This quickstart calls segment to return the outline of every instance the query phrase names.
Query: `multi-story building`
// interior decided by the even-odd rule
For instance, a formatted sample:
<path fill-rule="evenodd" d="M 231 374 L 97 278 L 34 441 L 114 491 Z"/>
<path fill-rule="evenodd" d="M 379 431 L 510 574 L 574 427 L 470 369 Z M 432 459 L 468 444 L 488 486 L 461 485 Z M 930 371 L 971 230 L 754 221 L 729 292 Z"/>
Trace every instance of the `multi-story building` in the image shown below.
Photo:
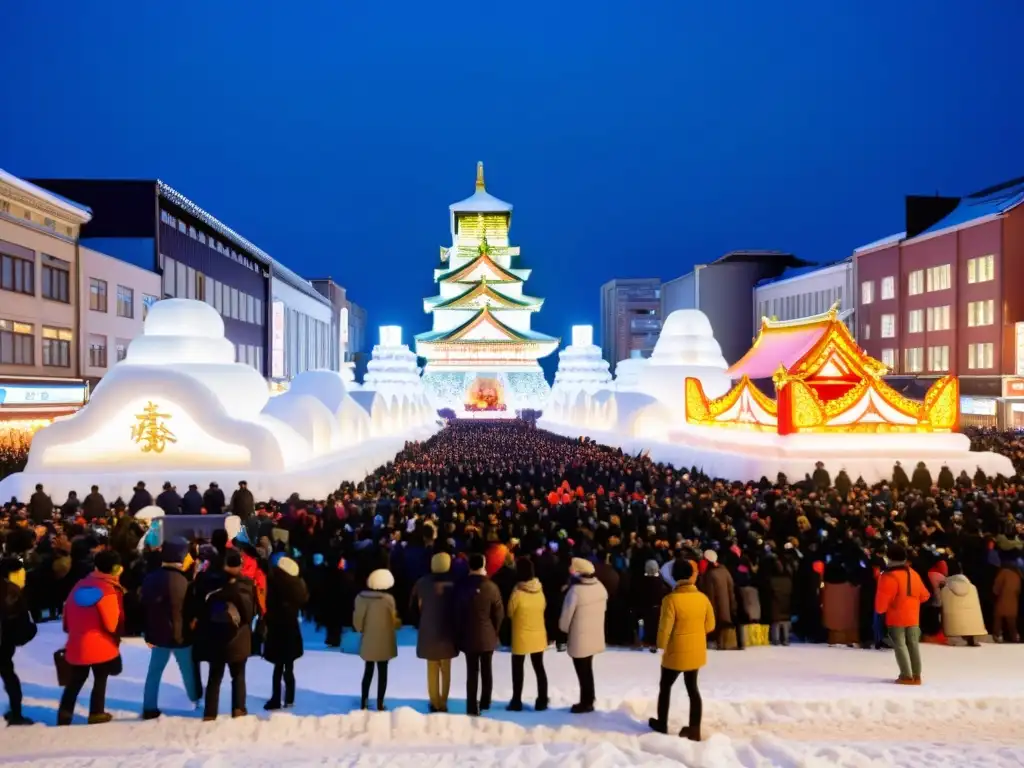
<path fill-rule="evenodd" d="M 1024 294 L 1020 290 L 1024 275 L 1024 178 L 962 198 L 908 198 L 907 231 L 856 249 L 853 255 L 858 286 L 857 309 L 859 341 L 866 351 L 889 366 L 893 374 L 919 389 L 946 374 L 955 374 L 960 379 L 962 424 L 1024 426 Z M 933 216 L 923 218 L 918 212 L 922 201 Z"/>
<path fill-rule="evenodd" d="M 612 365 L 638 351 L 645 358 L 650 356 L 661 329 L 661 282 L 659 278 L 612 279 L 601 287 L 601 345 L 603 358 Z"/>
<path fill-rule="evenodd" d="M 347 299 L 345 308 L 347 317 L 348 331 L 347 345 L 344 358 L 345 362 L 360 363 L 366 364 L 367 356 L 367 344 L 366 340 L 367 328 L 367 314 L 365 308 Z"/>
<path fill-rule="evenodd" d="M 79 351 L 82 362 L 82 375 L 94 385 L 115 364 L 125 358 L 130 341 L 141 333 L 149 307 L 161 297 L 161 277 L 157 273 L 114 258 L 81 245 L 80 250 L 79 294 L 81 298 L 81 329 Z"/>
<path fill-rule="evenodd" d="M 48 190 L 82 201 L 92 209 L 93 218 L 81 231 L 82 242 L 92 248 L 156 273 L 161 277 L 160 298 L 176 297 L 204 300 L 216 309 L 224 319 L 226 338 L 235 344 L 237 360 L 252 365 L 267 376 L 269 364 L 269 320 L 271 300 L 270 271 L 273 259 L 265 252 L 167 184 L 157 180 L 38 179 L 33 181 Z"/>
<path fill-rule="evenodd" d="M 0 419 L 4 432 L 11 429 L 29 429 L 38 422 L 75 411 L 87 400 L 87 389 L 81 371 L 79 307 L 82 298 L 79 286 L 81 268 L 78 241 L 81 227 L 91 220 L 91 212 L 85 208 L 0 169 Z"/>
<path fill-rule="evenodd" d="M 839 262 L 820 267 L 795 270 L 795 274 L 785 273 L 782 277 L 761 281 L 753 290 L 753 336 L 760 331 L 762 317 L 782 321 L 798 319 L 822 313 L 836 305 L 849 328 L 855 333 L 855 295 L 852 257 Z"/>
<path fill-rule="evenodd" d="M 339 335 L 331 331 L 336 325 L 335 313 L 329 299 L 323 295 L 309 282 L 278 262 L 273 261 L 271 270 L 272 310 L 270 379 L 278 381 L 287 381 L 307 370 L 339 368 L 331 363 L 338 357 Z"/>
<path fill-rule="evenodd" d="M 699 309 L 707 316 L 727 361 L 735 363 L 749 350 L 752 339 L 749 312 L 745 308 L 749 307 L 754 287 L 761 281 L 781 276 L 787 269 L 811 266 L 808 262 L 786 253 L 774 251 L 733 251 L 709 264 L 698 265 L 689 273 L 663 284 L 661 294 L 662 316 L 667 318 L 671 312 L 681 309 Z"/>

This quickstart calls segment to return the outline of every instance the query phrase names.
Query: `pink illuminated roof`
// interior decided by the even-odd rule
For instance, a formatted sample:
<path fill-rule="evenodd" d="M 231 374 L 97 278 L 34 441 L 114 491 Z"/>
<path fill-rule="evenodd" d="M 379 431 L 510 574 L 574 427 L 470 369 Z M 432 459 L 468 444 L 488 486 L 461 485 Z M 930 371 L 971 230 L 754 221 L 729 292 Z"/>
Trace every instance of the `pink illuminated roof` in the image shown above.
<path fill-rule="evenodd" d="M 771 378 L 781 365 L 787 369 L 800 360 L 821 338 L 828 328 L 827 322 L 810 325 L 777 328 L 764 325 L 760 334 L 752 347 L 745 356 L 731 367 L 727 373 L 732 379 L 738 379 L 745 375 L 753 380 Z"/>

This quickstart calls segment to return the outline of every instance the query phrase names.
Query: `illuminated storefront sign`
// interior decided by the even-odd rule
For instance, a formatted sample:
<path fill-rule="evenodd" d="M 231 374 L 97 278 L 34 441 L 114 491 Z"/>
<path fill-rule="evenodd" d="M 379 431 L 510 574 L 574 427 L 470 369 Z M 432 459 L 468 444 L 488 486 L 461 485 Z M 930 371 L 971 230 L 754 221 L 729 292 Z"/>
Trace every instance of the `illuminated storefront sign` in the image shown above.
<path fill-rule="evenodd" d="M 33 384 L 19 384 L 2 383 L 0 387 L 0 406 L 59 405 L 84 405 L 86 397 L 86 384 L 37 385 Z"/>
<path fill-rule="evenodd" d="M 275 301 L 272 306 L 272 332 L 271 355 L 271 378 L 284 378 L 285 318 L 285 310 L 284 303 L 280 301 Z"/>
<path fill-rule="evenodd" d="M 997 412 L 997 401 L 993 398 L 965 397 L 961 397 L 960 402 L 960 410 L 962 415 L 989 416 L 995 416 Z"/>
<path fill-rule="evenodd" d="M 1024 398 L 1024 378 L 1008 378 L 1003 380 L 1003 398 Z"/>

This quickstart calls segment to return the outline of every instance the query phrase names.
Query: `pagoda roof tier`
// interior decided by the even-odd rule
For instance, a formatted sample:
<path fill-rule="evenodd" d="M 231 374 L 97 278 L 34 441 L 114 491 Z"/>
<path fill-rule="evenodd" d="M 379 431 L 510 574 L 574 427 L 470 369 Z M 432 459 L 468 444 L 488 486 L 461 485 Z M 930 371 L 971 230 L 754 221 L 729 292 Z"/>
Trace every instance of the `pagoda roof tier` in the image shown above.
<path fill-rule="evenodd" d="M 490 283 L 516 283 L 523 282 L 525 278 L 521 278 L 512 270 L 504 268 L 492 259 L 488 252 L 484 251 L 470 262 L 460 267 L 443 272 L 436 277 L 435 282 L 475 283 L 485 278 Z"/>
<path fill-rule="evenodd" d="M 511 213 L 513 208 L 512 204 L 503 201 L 486 192 L 484 180 L 483 162 L 478 162 L 477 167 L 476 188 L 473 195 L 463 200 L 450 205 L 450 212 L 455 213 L 495 213 L 502 212 Z"/>
<path fill-rule="evenodd" d="M 494 289 L 486 279 L 469 288 L 458 296 L 446 299 L 440 296 L 425 299 L 425 310 L 429 312 L 438 309 L 479 309 L 484 306 L 493 307 L 508 310 L 539 311 L 543 304 L 544 299 L 528 296 L 517 298 L 510 297 Z"/>
<path fill-rule="evenodd" d="M 859 373 L 875 376 L 884 375 L 888 370 L 885 365 L 862 352 L 853 339 L 846 325 L 840 318 L 837 304 L 825 313 L 795 320 L 780 321 L 763 318 L 759 334 L 750 350 L 726 372 L 734 381 L 745 376 L 753 380 L 772 378 L 780 368 L 785 369 L 790 377 L 799 377 L 820 367 L 819 362 L 837 363 L 831 355 L 829 361 L 817 360 L 832 347 L 841 351 L 842 367 L 860 368 Z"/>
<path fill-rule="evenodd" d="M 527 342 L 558 343 L 558 339 L 530 330 L 516 330 L 501 321 L 491 313 L 490 308 L 486 305 L 466 322 L 449 331 L 431 331 L 416 335 L 417 342 L 428 343 L 446 342 L 444 343 L 461 342 L 471 344 L 477 341 L 522 343 Z"/>

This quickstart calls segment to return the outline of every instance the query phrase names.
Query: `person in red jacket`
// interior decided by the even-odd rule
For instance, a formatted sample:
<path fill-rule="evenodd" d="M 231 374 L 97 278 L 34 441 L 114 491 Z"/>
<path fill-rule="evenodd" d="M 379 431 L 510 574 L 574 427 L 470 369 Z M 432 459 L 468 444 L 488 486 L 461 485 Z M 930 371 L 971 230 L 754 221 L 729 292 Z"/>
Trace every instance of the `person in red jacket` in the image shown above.
<path fill-rule="evenodd" d="M 900 674 L 895 683 L 907 685 L 921 685 L 921 663 L 919 647 L 921 632 L 919 624 L 921 604 L 929 600 L 930 593 L 917 573 L 908 566 L 906 550 L 898 544 L 889 548 L 887 568 L 878 579 L 874 612 L 885 615 L 888 632 L 894 648 Z"/>
<path fill-rule="evenodd" d="M 58 725 L 71 725 L 78 695 L 92 671 L 93 681 L 88 722 L 92 724 L 109 722 L 113 716 L 105 711 L 106 684 L 109 676 L 120 674 L 122 667 L 119 646 L 124 627 L 123 591 L 119 584 L 120 558 L 116 552 L 104 550 L 97 553 L 94 558 L 95 571 L 76 584 L 66 601 L 63 619 L 68 638 L 65 649 L 65 660 L 70 666 L 70 681 L 62 693 L 58 713 Z"/>

